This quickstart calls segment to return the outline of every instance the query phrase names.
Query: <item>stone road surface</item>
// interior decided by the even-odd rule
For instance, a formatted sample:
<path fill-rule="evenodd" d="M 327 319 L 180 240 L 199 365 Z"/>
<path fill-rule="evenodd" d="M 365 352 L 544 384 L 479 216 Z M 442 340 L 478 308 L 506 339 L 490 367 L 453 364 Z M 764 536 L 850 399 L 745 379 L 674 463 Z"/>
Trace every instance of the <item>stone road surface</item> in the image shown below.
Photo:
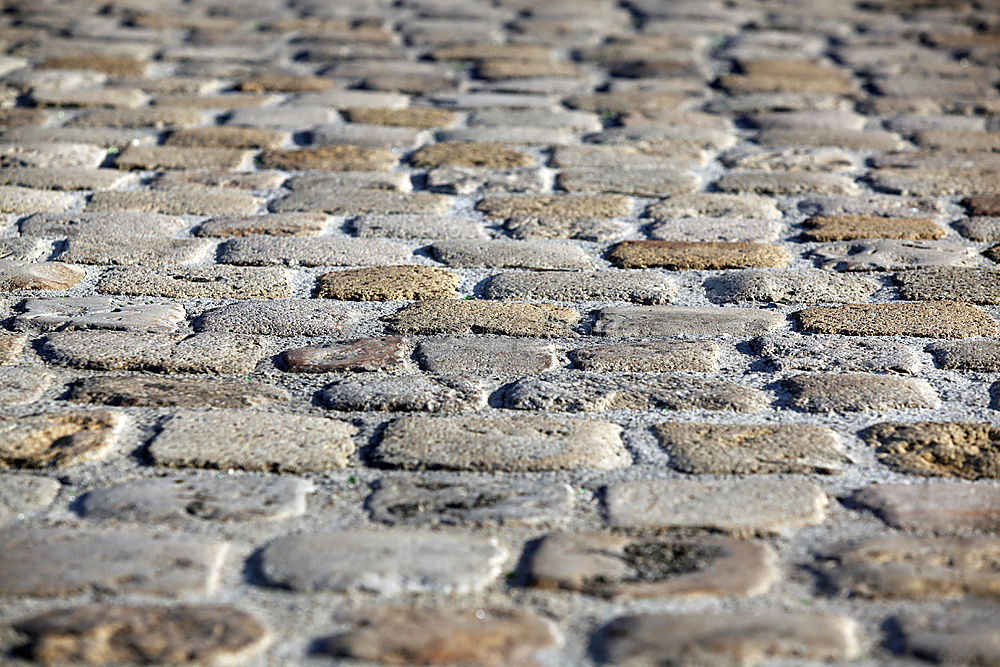
<path fill-rule="evenodd" d="M 0 299 L 0 663 L 156 664 L 817 665 L 1000 664 L 1000 4 L 994 0 L 7 0 L 0 15 Z"/>

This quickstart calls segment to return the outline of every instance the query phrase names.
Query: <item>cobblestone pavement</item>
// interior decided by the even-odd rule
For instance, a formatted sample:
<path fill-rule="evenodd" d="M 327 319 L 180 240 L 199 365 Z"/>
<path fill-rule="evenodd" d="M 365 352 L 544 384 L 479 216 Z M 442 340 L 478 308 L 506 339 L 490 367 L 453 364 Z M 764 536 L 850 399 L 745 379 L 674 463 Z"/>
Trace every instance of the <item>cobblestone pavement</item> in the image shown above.
<path fill-rule="evenodd" d="M 4 305 L 0 354 L 0 663 L 451 664 L 1000 664 L 1000 98 L 1000 7 L 995 0 L 626 0 L 8 0 L 0 17 L 0 289 Z"/>

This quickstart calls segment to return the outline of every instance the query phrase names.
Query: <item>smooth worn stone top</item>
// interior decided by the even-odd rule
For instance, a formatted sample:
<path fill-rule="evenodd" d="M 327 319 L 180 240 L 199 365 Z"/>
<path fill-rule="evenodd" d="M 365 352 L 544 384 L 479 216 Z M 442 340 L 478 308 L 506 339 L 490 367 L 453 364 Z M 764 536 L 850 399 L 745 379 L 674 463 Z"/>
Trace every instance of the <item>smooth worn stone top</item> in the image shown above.
<path fill-rule="evenodd" d="M 632 461 L 620 439 L 621 427 L 604 421 L 576 419 L 555 419 L 547 417 L 519 415 L 515 417 L 403 417 L 389 423 L 373 454 L 375 460 L 382 464 L 405 469 L 438 469 L 522 472 L 533 471 L 587 469 L 608 470 L 627 466 Z"/>
<path fill-rule="evenodd" d="M 484 198 L 477 205 L 477 209 L 492 218 L 509 218 L 515 216 L 533 216 L 556 219 L 569 219 L 582 217 L 593 218 L 610 218 L 626 216 L 630 213 L 632 206 L 630 198 L 619 194 L 603 194 L 599 195 L 539 195 L 535 196 L 519 195 L 495 195 Z"/>
<path fill-rule="evenodd" d="M 864 336 L 905 336 L 939 338 L 961 338 L 999 335 L 1000 331 L 997 321 L 983 311 L 970 304 L 952 301 L 878 304 L 853 304 L 810 308 L 793 313 L 803 331 L 813 333 Z"/>
<path fill-rule="evenodd" d="M 22 520 L 27 516 L 36 511 L 41 510 L 49 506 L 56 497 L 62 486 L 58 480 L 40 476 L 19 474 L 15 475 L 6 474 L 0 476 L 0 526 L 16 520 Z"/>
<path fill-rule="evenodd" d="M 965 482 L 935 481 L 927 483 L 882 483 L 869 486 L 854 494 L 852 500 L 876 513 L 887 524 L 898 528 L 919 531 L 950 532 L 977 531 L 996 533 L 1000 528 L 1000 488 Z"/>
<path fill-rule="evenodd" d="M 552 369 L 557 363 L 556 351 L 550 343 L 525 339 L 515 340 L 459 338 L 440 338 L 423 340 L 416 350 L 416 358 L 423 369 L 433 373 L 487 376 L 511 376 L 516 377 L 543 372 Z"/>
<path fill-rule="evenodd" d="M 170 303 L 149 303 L 144 301 L 101 297 L 84 297 L 65 299 L 30 299 L 23 302 L 13 324 L 16 329 L 37 328 L 43 330 L 84 329 L 112 329 L 171 333 L 177 330 L 179 324 L 185 320 L 186 312 L 182 305 Z"/>

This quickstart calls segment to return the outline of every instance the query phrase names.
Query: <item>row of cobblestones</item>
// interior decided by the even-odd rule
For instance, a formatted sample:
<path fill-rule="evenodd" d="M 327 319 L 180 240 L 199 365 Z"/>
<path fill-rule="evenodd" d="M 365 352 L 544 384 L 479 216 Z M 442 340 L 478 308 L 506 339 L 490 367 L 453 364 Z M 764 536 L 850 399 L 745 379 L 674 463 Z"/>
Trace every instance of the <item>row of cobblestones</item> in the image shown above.
<path fill-rule="evenodd" d="M 1000 663 L 1000 421 L 1000 7 L 995 0 L 860 0 L 834 5 L 813 0 L 341 0 L 8 0 L 0 21 L 0 662 L 77 664 L 878 665 Z"/>

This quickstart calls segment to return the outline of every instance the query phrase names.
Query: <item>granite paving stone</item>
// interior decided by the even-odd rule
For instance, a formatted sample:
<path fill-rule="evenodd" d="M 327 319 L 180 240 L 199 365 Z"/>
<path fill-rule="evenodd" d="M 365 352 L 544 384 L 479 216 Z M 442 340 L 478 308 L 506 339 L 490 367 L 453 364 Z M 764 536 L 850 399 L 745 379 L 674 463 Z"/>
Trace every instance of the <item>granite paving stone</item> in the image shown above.
<path fill-rule="evenodd" d="M 504 220 L 503 227 L 507 234 L 516 239 L 522 240 L 571 239 L 600 242 L 620 239 L 628 234 L 631 228 L 627 223 L 615 220 L 577 218 L 579 219 L 556 219 L 538 216 L 514 216 Z"/>
<path fill-rule="evenodd" d="M 0 477 L 0 526 L 16 521 L 21 520 L 35 512 L 42 510 L 50 505 L 56 497 L 61 487 L 59 481 L 51 478 L 33 475 L 20 475 L 6 474 Z"/>
<path fill-rule="evenodd" d="M 331 238 L 314 239 L 310 238 L 249 236 L 227 240 L 219 247 L 219 263 L 243 266 L 271 266 L 276 265 L 299 266 L 316 266 L 402 263 L 410 260 L 411 252 L 406 246 L 392 241 L 373 239 Z"/>
<path fill-rule="evenodd" d="M 897 471 L 926 477 L 954 477 L 974 480 L 1000 477 L 1000 450 L 997 443 L 1000 438 L 1000 429 L 985 423 L 961 422 L 935 422 L 921 421 L 912 423 L 888 422 L 877 423 L 865 429 L 860 435 L 867 444 L 874 448 L 880 461 Z"/>
<path fill-rule="evenodd" d="M 772 220 L 780 218 L 781 214 L 776 205 L 776 199 L 760 195 L 744 194 L 738 195 L 723 193 L 694 193 L 685 195 L 675 195 L 651 205 L 646 211 L 646 216 L 653 218 L 708 217 L 730 217 Z"/>
<path fill-rule="evenodd" d="M 69 238 L 80 235 L 103 237 L 111 235 L 116 237 L 139 236 L 165 237 L 178 235 L 191 226 L 184 219 L 176 216 L 153 213 L 121 212 L 74 212 L 57 214 L 51 213 L 39 213 L 28 216 L 20 221 L 19 230 L 23 236 L 58 238 Z"/>
<path fill-rule="evenodd" d="M 544 191 L 546 187 L 545 177 L 539 168 L 515 169 L 490 169 L 478 167 L 452 166 L 432 168 L 426 175 L 427 186 L 431 191 L 455 195 L 466 195 L 476 193 L 538 193 Z"/>
<path fill-rule="evenodd" d="M 903 651 L 908 655 L 942 664 L 986 664 L 996 660 L 998 655 L 995 639 L 996 628 L 991 615 L 973 612 L 943 615 L 928 618 L 929 614 L 906 614 L 901 620 L 903 635 Z"/>
<path fill-rule="evenodd" d="M 782 246 L 745 242 L 726 243 L 722 242 L 648 241 L 623 241 L 610 249 L 608 259 L 619 268 L 664 268 L 672 270 L 706 270 L 757 267 L 784 267 L 792 260 L 789 254 Z"/>
<path fill-rule="evenodd" d="M 27 336 L 4 332 L 0 334 L 0 365 L 7 365 L 13 363 L 21 354 L 24 349 L 27 342 Z"/>
<path fill-rule="evenodd" d="M 356 429 L 348 423 L 322 417 L 286 414 L 277 420 L 272 412 L 204 412 L 191 410 L 177 413 L 170 417 L 148 447 L 148 453 L 155 464 L 175 468 L 202 468 L 218 470 L 236 469 L 252 471 L 283 472 L 317 471 L 337 469 L 347 466 L 355 450 L 354 436 Z M 204 433 L 213 433 L 213 447 L 207 450 L 204 446 Z"/>
<path fill-rule="evenodd" d="M 511 299 L 521 300 L 596 301 L 623 301 L 650 304 L 670 303 L 676 293 L 676 283 L 659 272 L 651 271 L 621 272 L 558 272 L 548 271 L 536 273 L 507 272 L 492 277 L 485 287 L 484 294 L 487 298 L 496 300 Z"/>
<path fill-rule="evenodd" d="M 550 270 L 555 269 L 577 269 L 590 268 L 595 264 L 583 249 L 575 245 L 559 241 L 471 240 L 461 240 L 437 241 L 429 247 L 431 255 L 446 266 L 458 268 L 474 268 L 478 267 L 532 269 Z"/>
<path fill-rule="evenodd" d="M 0 468 L 61 468 L 104 457 L 113 446 L 117 437 L 118 427 L 122 420 L 119 413 L 108 411 L 72 411 L 39 413 L 20 417 L 4 416 L 0 419 Z"/>
<path fill-rule="evenodd" d="M 952 301 L 875 304 L 853 304 L 809 308 L 793 313 L 803 331 L 810 333 L 833 334 L 856 336 L 904 336 L 938 338 L 966 338 L 984 336 L 994 336 L 1000 333 L 1000 325 L 987 313 L 968 303 Z"/>
<path fill-rule="evenodd" d="M 204 311 L 194 322 L 194 328 L 200 332 L 224 332 L 237 334 L 280 336 L 315 336 L 340 335 L 351 329 L 355 322 L 355 315 L 338 304 L 308 299 L 276 299 L 268 301 L 242 301 Z"/>
<path fill-rule="evenodd" d="M 198 226 L 195 235 L 202 237 L 236 237 L 260 235 L 273 236 L 315 236 L 321 234 L 327 225 L 328 217 L 321 213 L 300 212 L 302 213 L 282 213 L 258 215 L 218 216 L 209 219 Z"/>
<path fill-rule="evenodd" d="M 772 303 L 837 303 L 867 301 L 880 285 L 862 276 L 836 274 L 828 271 L 808 270 L 776 271 L 749 269 L 729 272 L 719 276 L 706 279 L 704 286 L 709 299 L 716 303 L 759 302 Z"/>
<path fill-rule="evenodd" d="M 263 383 L 230 378 L 179 377 L 129 375 L 98 375 L 79 379 L 69 385 L 65 398 L 74 402 L 113 406 L 136 407 L 216 408 L 238 408 L 286 402 L 291 398 L 283 389 Z"/>
<path fill-rule="evenodd" d="M 481 200 L 477 205 L 477 209 L 489 217 L 506 219 L 516 216 L 534 216 L 562 220 L 582 217 L 595 218 L 612 218 L 626 216 L 631 212 L 632 204 L 628 197 L 618 194 L 600 194 L 594 195 L 559 196 L 555 195 L 492 195 Z"/>
<path fill-rule="evenodd" d="M 321 373 L 341 371 L 385 371 L 402 369 L 406 364 L 409 354 L 409 349 L 404 339 L 394 336 L 351 340 L 341 341 L 327 345 L 294 348 L 283 351 L 280 356 L 284 368 L 291 372 Z"/>
<path fill-rule="evenodd" d="M 17 630 L 29 638 L 25 654 L 40 663 L 117 664 L 178 663 L 184 662 L 221 663 L 251 659 L 265 648 L 270 637 L 267 627 L 254 615 L 230 606 L 189 604 L 165 606 L 137 606 L 106 604 L 94 604 L 51 611 L 17 622 Z"/>
<path fill-rule="evenodd" d="M 942 238 L 945 234 L 945 230 L 928 218 L 883 218 L 871 216 L 829 216 L 808 218 L 804 224 L 807 230 L 802 233 L 802 240 L 824 242 L 850 240 L 868 238 L 886 238 L 924 240 Z"/>
<path fill-rule="evenodd" d="M 262 152 L 258 158 L 261 166 L 267 168 L 294 171 L 311 169 L 329 171 L 384 171 L 394 167 L 399 159 L 388 150 L 383 148 L 369 148 L 347 145 L 330 145 L 316 148 L 292 149 L 270 149 Z"/>
<path fill-rule="evenodd" d="M 746 308 L 728 308 L 669 306 L 614 306 L 599 310 L 591 333 L 598 336 L 640 338 L 681 336 L 704 337 L 709 333 L 725 337 L 746 337 L 763 334 L 780 328 L 785 320 L 781 315 L 766 310 Z"/>
<path fill-rule="evenodd" d="M 893 276 L 894 282 L 898 285 L 901 299 L 915 301 L 950 300 L 992 305 L 1000 304 L 1000 271 L 985 269 L 953 267 L 939 267 L 900 272 Z"/>
<path fill-rule="evenodd" d="M 476 537 L 454 534 L 408 531 L 355 531 L 351 532 L 319 532 L 296 534 L 277 539 L 265 548 L 261 557 L 261 571 L 270 583 L 297 591 L 311 592 L 320 591 L 363 592 L 396 595 L 403 593 L 467 594 L 482 589 L 498 575 L 507 553 L 494 537 Z"/>
<path fill-rule="evenodd" d="M 72 193 L 15 186 L 0 186 L 0 213 L 34 213 L 42 211 L 60 212 L 71 208 L 77 200 L 76 195 Z"/>
<path fill-rule="evenodd" d="M 437 299 L 458 298 L 457 288 L 461 280 L 457 274 L 440 268 L 423 266 L 379 266 L 371 268 L 354 269 L 323 274 L 317 280 L 316 297 L 352 301 L 380 301 Z"/>
<path fill-rule="evenodd" d="M 0 168 L 0 185 L 50 190 L 111 190 L 133 184 L 137 180 L 133 174 L 113 169 L 95 169 L 72 167 L 14 167 L 12 168 Z"/>
<path fill-rule="evenodd" d="M 305 171 L 286 180 L 283 176 L 281 180 L 283 185 L 293 191 L 330 189 L 341 191 L 345 189 L 386 190 L 405 192 L 412 192 L 411 178 L 407 174 L 396 172 L 366 171 Z"/>
<path fill-rule="evenodd" d="M 650 341 L 652 342 L 622 343 L 578 348 L 569 354 L 575 368 L 587 371 L 610 372 L 661 372 L 680 371 L 713 372 L 718 370 L 719 345 L 710 341 Z"/>
<path fill-rule="evenodd" d="M 691 217 L 689 218 L 677 218 L 654 223 L 648 227 L 647 232 L 650 238 L 661 241 L 704 242 L 732 242 L 736 241 L 771 242 L 778 240 L 784 230 L 781 224 L 770 220 L 753 220 L 717 217 Z"/>
<path fill-rule="evenodd" d="M 555 348 L 548 342 L 523 339 L 515 341 L 499 339 L 478 340 L 465 338 L 424 339 L 417 348 L 415 356 L 422 369 L 432 373 L 489 376 L 520 376 L 540 373 L 552 369 L 558 363 Z"/>
<path fill-rule="evenodd" d="M 944 369 L 951 369 L 963 371 L 990 372 L 1000 372 L 1000 342 L 992 340 L 960 340 L 958 341 L 944 341 L 927 346 L 924 350 L 931 353 L 937 366 Z"/>
<path fill-rule="evenodd" d="M 323 388 L 320 394 L 320 400 L 324 406 L 332 410 L 358 412 L 421 412 L 450 413 L 467 412 L 485 407 L 488 395 L 488 389 L 484 382 L 473 378 L 458 376 L 397 375 L 393 376 L 358 376 L 337 380 Z"/>
<path fill-rule="evenodd" d="M 941 402 L 935 390 L 924 379 L 868 374 L 809 374 L 792 376 L 782 382 L 792 397 L 788 404 L 792 409 L 813 413 L 835 412 L 876 411 L 905 408 L 935 408 L 940 406 Z"/>
<path fill-rule="evenodd" d="M 426 469 L 523 472 L 533 471 L 586 469 L 609 470 L 628 466 L 631 459 L 620 439 L 621 427 L 603 420 L 561 419 L 529 415 L 513 417 L 489 417 L 471 416 L 449 417 L 414 416 L 398 418 L 388 424 L 373 454 L 374 460 L 384 465 L 412 470 Z"/>
<path fill-rule="evenodd" d="M 170 215 L 202 215 L 206 216 L 250 214 L 257 212 L 263 202 L 259 197 L 228 188 L 193 186 L 178 186 L 160 190 L 142 191 L 137 190 L 119 191 L 99 191 L 92 194 L 85 209 L 89 212 L 125 212 L 158 213 Z"/>
<path fill-rule="evenodd" d="M 452 200 L 446 195 L 424 192 L 408 193 L 380 190 L 357 190 L 351 187 L 332 188 L 328 187 L 318 187 L 314 189 L 295 190 L 285 198 L 272 201 L 269 205 L 271 212 L 321 211 L 334 215 L 363 215 L 367 214 L 388 215 L 440 215 L 448 212 Z"/>
<path fill-rule="evenodd" d="M 293 293 L 286 271 L 269 268 L 250 268 L 230 266 L 192 266 L 188 267 L 167 267 L 160 269 L 150 269 L 143 267 L 132 267 L 113 269 L 102 274 L 95 287 L 97 293 L 130 296 L 159 296 L 171 298 L 235 298 L 256 299 L 289 297 Z"/>
<path fill-rule="evenodd" d="M 460 217 L 425 215 L 414 214 L 410 215 L 362 215 L 357 217 L 350 223 L 357 236 L 364 238 L 375 238 L 382 237 L 406 239 L 484 239 L 486 235 L 482 227 L 475 221 Z"/>
<path fill-rule="evenodd" d="M 0 291 L 9 292 L 21 290 L 46 290 L 59 291 L 69 289 L 79 284 L 86 276 L 86 272 L 83 268 L 59 262 L 43 262 L 31 263 L 6 260 L 0 260 Z"/>
<path fill-rule="evenodd" d="M 835 242 L 814 247 L 809 252 L 809 256 L 815 258 L 823 268 L 841 271 L 886 271 L 924 267 L 945 266 L 974 266 L 977 262 L 975 249 L 955 242 L 882 239 L 868 240 Z"/>
<path fill-rule="evenodd" d="M 63 250 L 55 257 L 59 261 L 76 264 L 119 265 L 133 265 L 156 266 L 193 263 L 205 258 L 214 247 L 213 243 L 206 239 L 173 239 L 140 237 L 127 239 L 119 239 L 117 243 L 111 244 L 104 239 L 81 235 L 67 240 Z"/>
<path fill-rule="evenodd" d="M 1000 526 L 1000 492 L 997 488 L 964 482 L 935 482 L 926 483 L 886 483 L 872 485 L 860 490 L 852 496 L 851 501 L 873 512 L 888 525 L 898 528 L 920 531 L 947 532 L 965 532 L 978 531 L 995 534 Z"/>
<path fill-rule="evenodd" d="M 580 316 L 575 310 L 561 306 L 513 302 L 430 300 L 408 305 L 385 319 L 388 328 L 392 333 L 425 335 L 474 333 L 524 337 L 571 337 L 577 335 L 573 327 L 579 322 Z"/>
<path fill-rule="evenodd" d="M 887 372 L 912 375 L 920 372 L 922 365 L 920 357 L 912 347 L 880 338 L 848 338 L 837 336 L 785 334 L 778 333 L 755 338 L 751 343 L 754 353 L 759 354 L 769 367 L 776 371 L 800 370 L 805 371 L 824 371 Z"/>
<path fill-rule="evenodd" d="M 685 170 L 666 168 L 636 168 L 617 170 L 609 170 L 605 168 L 583 169 L 565 169 L 559 172 L 556 183 L 559 188 L 567 192 L 587 192 L 616 193 L 639 196 L 660 196 L 693 192 L 699 187 L 699 181 L 695 174 Z"/>
<path fill-rule="evenodd" d="M 7 405 L 15 405 L 34 402 L 40 399 L 52 383 L 52 376 L 44 370 L 30 367 L 0 367 L 0 403 Z"/>

